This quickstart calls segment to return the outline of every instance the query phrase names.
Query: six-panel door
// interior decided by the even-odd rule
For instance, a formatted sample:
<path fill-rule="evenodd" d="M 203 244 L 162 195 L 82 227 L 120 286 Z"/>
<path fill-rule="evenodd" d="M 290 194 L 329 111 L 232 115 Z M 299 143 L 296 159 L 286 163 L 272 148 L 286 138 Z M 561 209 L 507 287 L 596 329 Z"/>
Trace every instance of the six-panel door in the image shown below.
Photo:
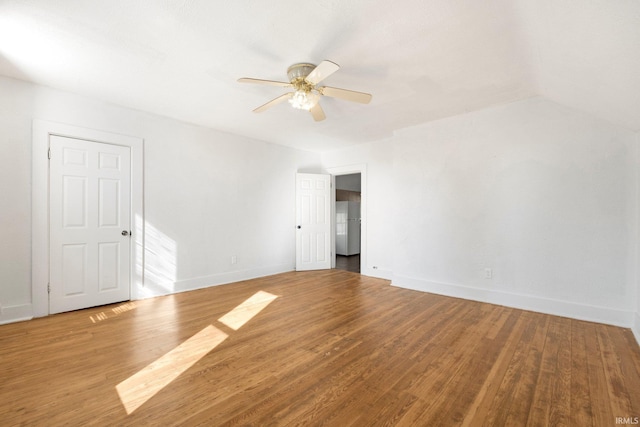
<path fill-rule="evenodd" d="M 51 155 L 50 169 L 50 314 L 122 301 L 130 299 L 130 226 L 131 182 L 130 147 L 120 146 L 51 135 L 50 142 Z"/>
<path fill-rule="evenodd" d="M 298 173 L 296 177 L 296 215 L 297 219 L 296 232 L 296 271 L 308 270 L 331 269 L 331 226 L 330 175 Z"/>

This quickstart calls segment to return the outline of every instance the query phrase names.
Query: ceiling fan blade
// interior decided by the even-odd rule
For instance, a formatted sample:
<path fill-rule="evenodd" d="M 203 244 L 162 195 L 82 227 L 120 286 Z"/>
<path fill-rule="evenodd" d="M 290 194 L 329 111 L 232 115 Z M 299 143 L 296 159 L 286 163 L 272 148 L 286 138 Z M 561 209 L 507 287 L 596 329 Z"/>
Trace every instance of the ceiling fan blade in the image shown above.
<path fill-rule="evenodd" d="M 320 94 L 327 96 L 341 99 L 349 101 L 361 103 L 366 104 L 370 102 L 372 98 L 371 94 L 360 92 L 337 88 L 331 87 L 322 87 L 318 90 L 322 93 Z"/>
<path fill-rule="evenodd" d="M 283 87 L 292 87 L 291 83 L 268 80 L 249 78 L 241 78 L 237 81 L 243 83 L 252 83 L 256 84 L 269 85 Z"/>
<path fill-rule="evenodd" d="M 314 120 L 316 121 L 320 121 L 325 120 L 326 116 L 324 112 L 319 103 L 318 103 L 309 110 L 312 115 Z"/>
<path fill-rule="evenodd" d="M 293 94 L 294 93 L 286 93 L 272 100 L 253 110 L 253 112 L 258 113 L 262 112 L 271 107 L 287 100 L 290 99 Z"/>
<path fill-rule="evenodd" d="M 339 65 L 327 60 L 323 60 L 314 70 L 313 69 L 305 79 L 309 84 L 314 85 L 318 84 L 320 82 L 338 70 L 340 67 Z"/>

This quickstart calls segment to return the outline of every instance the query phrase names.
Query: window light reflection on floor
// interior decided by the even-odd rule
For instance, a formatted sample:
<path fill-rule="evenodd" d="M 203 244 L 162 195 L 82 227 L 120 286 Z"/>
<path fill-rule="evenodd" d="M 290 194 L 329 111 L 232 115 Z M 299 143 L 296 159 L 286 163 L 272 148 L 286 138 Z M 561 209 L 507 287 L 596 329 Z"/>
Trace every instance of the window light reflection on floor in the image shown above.
<path fill-rule="evenodd" d="M 136 308 L 136 303 L 132 301 L 125 303 L 113 308 L 109 311 L 105 312 L 103 311 L 95 315 L 90 315 L 89 317 L 92 322 L 95 323 L 114 317 L 125 312 L 130 311 Z"/>
<path fill-rule="evenodd" d="M 180 345 L 135 374 L 116 386 L 120 398 L 128 415 L 132 413 L 153 396 L 226 339 L 228 335 L 213 326 L 209 325 Z"/>
<path fill-rule="evenodd" d="M 226 339 L 228 335 L 213 325 L 209 325 L 180 345 L 116 386 L 118 394 L 128 415 L 132 413 Z M 277 296 L 263 291 L 259 291 L 218 320 L 233 330 L 237 330 L 270 304 Z"/>
<path fill-rule="evenodd" d="M 217 320 L 234 330 L 237 330 L 261 311 L 270 303 L 278 297 L 265 291 L 259 291 L 222 317 Z"/>

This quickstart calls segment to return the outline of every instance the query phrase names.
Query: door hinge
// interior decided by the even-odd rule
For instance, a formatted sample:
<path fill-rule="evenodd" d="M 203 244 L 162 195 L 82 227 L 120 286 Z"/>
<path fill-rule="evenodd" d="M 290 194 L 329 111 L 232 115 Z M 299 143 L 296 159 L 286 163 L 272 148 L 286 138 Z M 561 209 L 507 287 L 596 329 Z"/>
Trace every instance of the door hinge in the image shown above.
<path fill-rule="evenodd" d="M 51 150 L 49 147 L 48 152 L 48 159 L 51 159 Z"/>
<path fill-rule="evenodd" d="M 48 283 L 47 286 L 47 291 L 50 295 L 51 290 L 50 287 L 50 283 Z"/>

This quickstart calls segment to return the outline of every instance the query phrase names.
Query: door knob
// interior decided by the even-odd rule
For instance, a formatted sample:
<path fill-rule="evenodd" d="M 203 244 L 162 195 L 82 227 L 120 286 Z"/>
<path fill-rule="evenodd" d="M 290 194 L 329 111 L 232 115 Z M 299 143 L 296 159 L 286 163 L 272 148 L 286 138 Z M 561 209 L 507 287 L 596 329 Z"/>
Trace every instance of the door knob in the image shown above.
<path fill-rule="evenodd" d="M 122 236 L 126 236 L 130 234 L 128 231 L 124 230 L 121 232 Z"/>

